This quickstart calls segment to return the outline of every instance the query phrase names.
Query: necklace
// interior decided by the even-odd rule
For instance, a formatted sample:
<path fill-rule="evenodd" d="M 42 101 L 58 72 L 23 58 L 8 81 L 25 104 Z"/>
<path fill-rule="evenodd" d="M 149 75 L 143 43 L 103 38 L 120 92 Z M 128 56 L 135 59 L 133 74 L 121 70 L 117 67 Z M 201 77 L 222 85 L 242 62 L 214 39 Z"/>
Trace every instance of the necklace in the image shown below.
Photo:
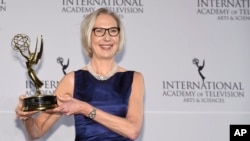
<path fill-rule="evenodd" d="M 92 75 L 98 80 L 103 80 L 101 81 L 109 79 L 110 77 L 114 75 L 117 71 L 117 66 L 116 62 L 113 66 L 112 70 L 106 75 L 100 75 L 95 72 L 92 67 L 90 61 L 87 65 L 87 68 L 91 75 Z"/>

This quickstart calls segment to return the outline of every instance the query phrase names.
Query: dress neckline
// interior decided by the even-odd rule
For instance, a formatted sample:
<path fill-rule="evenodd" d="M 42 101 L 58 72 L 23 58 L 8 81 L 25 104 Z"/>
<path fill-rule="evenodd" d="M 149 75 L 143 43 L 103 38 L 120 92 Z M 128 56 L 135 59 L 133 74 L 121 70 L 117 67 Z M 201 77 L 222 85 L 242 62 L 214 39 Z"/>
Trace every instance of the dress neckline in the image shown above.
<path fill-rule="evenodd" d="M 93 78 L 95 79 L 93 80 L 102 81 L 104 82 L 109 80 L 113 78 L 114 77 L 119 74 L 124 73 L 130 72 L 130 70 L 122 71 L 118 71 L 114 73 L 111 77 L 105 80 L 100 80 L 93 76 L 88 70 L 84 69 L 79 69 L 82 71 L 87 73 Z"/>

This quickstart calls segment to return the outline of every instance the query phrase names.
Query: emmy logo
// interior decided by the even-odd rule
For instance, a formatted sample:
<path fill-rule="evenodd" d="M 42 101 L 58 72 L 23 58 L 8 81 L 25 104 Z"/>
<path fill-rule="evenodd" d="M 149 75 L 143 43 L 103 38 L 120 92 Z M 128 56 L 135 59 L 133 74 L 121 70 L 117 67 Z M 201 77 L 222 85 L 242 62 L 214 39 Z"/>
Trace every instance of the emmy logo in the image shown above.
<path fill-rule="evenodd" d="M 26 111 L 30 111 L 39 110 L 43 111 L 43 110 L 55 108 L 57 104 L 56 96 L 50 95 L 46 95 L 41 93 L 40 89 L 43 85 L 43 82 L 37 77 L 36 73 L 33 69 L 32 67 L 37 64 L 40 59 L 41 59 L 43 51 L 43 39 L 41 35 L 40 48 L 39 52 L 37 52 L 38 44 L 38 38 L 37 38 L 35 51 L 33 52 L 30 51 L 30 44 L 31 42 L 30 37 L 24 34 L 18 34 L 13 37 L 11 44 L 14 50 L 19 52 L 26 61 L 26 66 L 28 75 L 34 85 L 36 90 L 36 94 L 32 96 L 28 97 L 27 96 L 24 100 L 23 106 L 24 104 L 23 110 Z"/>
<path fill-rule="evenodd" d="M 203 82 L 204 82 L 205 78 L 203 74 L 201 72 L 203 69 L 205 65 L 205 61 L 203 59 L 203 63 L 202 66 L 199 66 L 199 59 L 195 58 L 194 58 L 192 62 L 193 62 L 193 64 L 197 66 L 198 70 L 198 72 L 200 76 L 201 77 Z"/>
<path fill-rule="evenodd" d="M 67 60 L 67 64 L 63 64 L 64 60 L 62 57 L 58 57 L 57 59 L 57 63 L 59 63 L 61 65 L 63 73 L 65 74 L 63 75 L 66 75 L 66 71 L 64 71 L 68 68 L 69 64 L 69 59 Z"/>

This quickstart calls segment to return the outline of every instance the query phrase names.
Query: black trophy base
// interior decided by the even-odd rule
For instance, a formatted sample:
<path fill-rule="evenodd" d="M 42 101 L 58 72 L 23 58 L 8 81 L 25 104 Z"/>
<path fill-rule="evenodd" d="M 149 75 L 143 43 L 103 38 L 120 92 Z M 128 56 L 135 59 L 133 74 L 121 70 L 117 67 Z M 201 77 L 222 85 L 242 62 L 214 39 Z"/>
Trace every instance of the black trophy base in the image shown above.
<path fill-rule="evenodd" d="M 56 107 L 57 107 L 57 101 L 56 96 L 52 95 L 44 95 L 40 94 L 42 95 L 37 95 L 25 98 L 24 97 L 23 104 L 23 111 L 44 111 L 48 109 L 52 109 Z"/>

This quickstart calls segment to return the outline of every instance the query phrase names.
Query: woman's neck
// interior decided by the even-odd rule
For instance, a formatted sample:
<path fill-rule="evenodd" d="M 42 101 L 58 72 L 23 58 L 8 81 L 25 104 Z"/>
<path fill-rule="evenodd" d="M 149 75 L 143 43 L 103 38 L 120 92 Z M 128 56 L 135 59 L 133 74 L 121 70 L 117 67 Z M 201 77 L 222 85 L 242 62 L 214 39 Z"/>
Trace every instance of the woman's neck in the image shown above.
<path fill-rule="evenodd" d="M 91 59 L 89 63 L 89 64 L 92 69 L 92 71 L 94 71 L 97 75 L 106 76 L 110 74 L 110 73 L 114 73 L 111 71 L 116 71 L 116 68 L 113 67 L 116 67 L 116 61 L 115 63 L 114 59 L 110 60 L 103 60 Z"/>

